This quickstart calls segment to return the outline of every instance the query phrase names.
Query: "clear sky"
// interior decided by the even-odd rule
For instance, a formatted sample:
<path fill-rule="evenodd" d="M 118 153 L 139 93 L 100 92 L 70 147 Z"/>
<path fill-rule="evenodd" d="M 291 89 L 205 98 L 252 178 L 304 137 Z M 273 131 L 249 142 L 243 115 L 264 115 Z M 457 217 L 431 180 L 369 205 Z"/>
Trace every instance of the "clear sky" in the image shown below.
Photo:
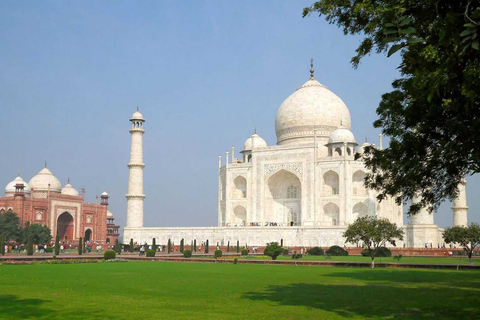
<path fill-rule="evenodd" d="M 18 169 L 26 181 L 42 169 L 46 160 L 50 169 L 65 185 L 69 177 L 75 189 L 86 188 L 86 201 L 95 202 L 95 196 L 106 190 L 110 196 L 110 209 L 121 226 L 125 226 L 128 171 L 130 117 L 138 106 L 146 119 L 144 140 L 145 160 L 145 226 L 212 226 L 217 224 L 218 156 L 234 145 L 238 153 L 254 129 L 272 146 L 276 143 L 274 124 L 276 111 L 283 101 L 309 78 L 310 56 L 315 59 L 315 77 L 344 100 L 352 115 L 352 130 L 360 144 L 366 139 L 378 144 L 378 132 L 372 125 L 381 95 L 391 89 L 390 83 L 397 75 L 398 57 L 388 58 L 384 55 L 373 55 L 365 59 L 357 71 L 348 63 L 360 41 L 360 37 L 346 36 L 336 27 L 315 16 L 302 19 L 302 9 L 314 1 L 173 1 L 1 1 L 0 6 L 0 150 L 0 184 L 5 185 L 14 178 Z M 469 177 L 467 188 L 470 221 L 480 221 L 479 177 Z M 443 227 L 452 224 L 451 203 L 444 203 L 436 215 L 436 223 Z"/>

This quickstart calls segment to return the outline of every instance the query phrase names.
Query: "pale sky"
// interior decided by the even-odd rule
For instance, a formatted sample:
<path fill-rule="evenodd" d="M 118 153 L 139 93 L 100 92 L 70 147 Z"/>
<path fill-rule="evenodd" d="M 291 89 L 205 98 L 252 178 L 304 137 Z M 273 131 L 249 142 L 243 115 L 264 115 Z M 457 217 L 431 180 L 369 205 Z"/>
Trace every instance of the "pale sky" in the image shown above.
<path fill-rule="evenodd" d="M 121 227 L 125 226 L 128 171 L 130 117 L 138 106 L 146 119 L 144 140 L 145 160 L 145 226 L 217 226 L 218 156 L 234 145 L 238 153 L 254 129 L 272 146 L 276 143 L 274 124 L 276 111 L 283 101 L 309 78 L 310 57 L 315 58 L 315 77 L 345 101 L 352 116 L 352 129 L 358 143 L 363 143 L 365 139 L 378 144 L 379 131 L 372 127 L 381 95 L 391 89 L 390 83 L 397 75 L 398 57 L 387 58 L 383 55 L 372 55 L 364 60 L 357 71 L 348 63 L 362 38 L 344 35 L 338 28 L 315 16 L 302 19 L 302 9 L 314 1 L 219 1 L 1 1 L 0 6 L 0 121 L 1 131 L 0 184 L 5 185 L 15 178 L 18 170 L 27 182 L 48 162 L 48 168 L 66 185 L 68 177 L 76 189 L 86 188 L 86 201 L 95 202 L 95 196 L 106 190 L 110 196 L 110 208 Z M 469 221 L 480 222 L 479 177 L 467 177 L 467 200 L 469 207 Z M 451 203 L 444 203 L 435 216 L 436 223 L 443 228 L 452 224 Z"/>

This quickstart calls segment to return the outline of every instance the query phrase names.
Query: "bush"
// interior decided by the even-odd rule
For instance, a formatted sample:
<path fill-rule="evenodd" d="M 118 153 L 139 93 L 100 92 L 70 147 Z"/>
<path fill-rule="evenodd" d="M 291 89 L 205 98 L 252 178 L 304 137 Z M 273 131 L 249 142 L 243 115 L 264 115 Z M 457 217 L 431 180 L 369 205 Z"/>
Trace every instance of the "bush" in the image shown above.
<path fill-rule="evenodd" d="M 45 251 L 47 253 L 53 253 L 53 247 L 51 246 L 46 246 Z"/>
<path fill-rule="evenodd" d="M 241 255 L 244 256 L 248 256 L 249 251 L 247 250 L 249 249 L 243 248 L 241 251 Z"/>
<path fill-rule="evenodd" d="M 146 257 L 155 257 L 155 251 L 153 250 L 147 250 L 146 253 Z"/>
<path fill-rule="evenodd" d="M 104 259 L 107 260 L 115 259 L 116 255 L 115 251 L 111 250 L 107 251 L 105 251 L 104 255 Z"/>
<path fill-rule="evenodd" d="M 289 249 L 287 248 L 283 248 L 283 250 L 282 254 L 284 255 L 288 255 L 289 253 Z"/>
<path fill-rule="evenodd" d="M 192 251 L 189 249 L 185 249 L 183 253 L 183 257 L 186 258 L 190 258 L 192 255 Z"/>
<path fill-rule="evenodd" d="M 33 255 L 34 252 L 33 247 L 33 236 L 31 233 L 29 236 L 28 234 L 27 247 L 27 255 Z"/>
<path fill-rule="evenodd" d="M 332 256 L 348 256 L 348 252 L 346 250 L 339 246 L 333 245 L 335 246 L 331 246 L 326 252 L 327 255 Z"/>
<path fill-rule="evenodd" d="M 302 258 L 302 254 L 297 254 L 295 251 L 292 256 L 292 259 L 298 259 Z"/>
<path fill-rule="evenodd" d="M 238 263 L 238 259 L 236 258 L 234 258 L 233 263 L 236 264 Z"/>
<path fill-rule="evenodd" d="M 319 256 L 324 255 L 324 253 L 323 249 L 322 249 L 318 247 L 314 247 L 307 250 L 307 254 L 312 255 Z"/>
<path fill-rule="evenodd" d="M 0 235 L 0 255 L 5 255 L 5 247 L 4 236 L 2 235 Z"/>
<path fill-rule="evenodd" d="M 375 257 L 391 257 L 392 255 L 391 251 L 388 248 L 384 247 L 379 247 L 376 252 Z M 369 249 L 365 249 L 361 251 L 362 256 L 369 257 L 371 256 L 370 251 Z"/>
<path fill-rule="evenodd" d="M 55 238 L 55 255 L 59 255 L 60 253 L 60 248 L 59 237 L 58 232 Z"/>
<path fill-rule="evenodd" d="M 267 246 L 264 251 L 264 254 L 271 257 L 273 259 L 271 260 L 276 260 L 277 256 L 284 252 L 284 249 L 276 242 L 270 242 L 272 243 L 268 243 Z"/>
<path fill-rule="evenodd" d="M 222 251 L 220 250 L 216 250 L 215 249 L 214 254 L 215 259 L 222 257 Z M 248 255 L 248 252 L 247 253 Z"/>

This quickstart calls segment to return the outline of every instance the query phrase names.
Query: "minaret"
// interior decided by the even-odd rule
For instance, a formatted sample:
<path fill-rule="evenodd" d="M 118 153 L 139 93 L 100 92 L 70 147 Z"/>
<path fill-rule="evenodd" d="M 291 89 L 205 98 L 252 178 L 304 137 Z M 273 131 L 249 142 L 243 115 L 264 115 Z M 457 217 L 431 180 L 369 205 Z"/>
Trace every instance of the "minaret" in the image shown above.
<path fill-rule="evenodd" d="M 129 171 L 129 175 L 128 194 L 126 195 L 127 201 L 127 219 L 126 228 L 139 228 L 143 227 L 143 204 L 145 196 L 143 189 L 143 172 L 145 165 L 143 162 L 143 136 L 144 132 L 143 125 L 145 121 L 142 114 L 137 110 L 130 120 L 132 122 L 132 126 L 129 132 L 131 133 L 131 141 L 130 162 L 128 163 Z"/>
<path fill-rule="evenodd" d="M 424 207 L 420 209 L 420 210 L 417 214 L 410 216 L 410 225 L 433 225 L 434 223 L 434 217 L 433 212 L 430 212 L 428 208 Z M 416 204 L 422 201 L 422 197 L 418 195 L 413 197 L 411 201 L 413 203 L 411 204 Z"/>
<path fill-rule="evenodd" d="M 463 177 L 458 186 L 458 195 L 453 202 L 454 206 L 452 207 L 454 222 L 454 226 L 462 226 L 467 227 L 468 223 L 467 212 L 468 214 L 468 208 L 466 200 L 466 181 Z"/>

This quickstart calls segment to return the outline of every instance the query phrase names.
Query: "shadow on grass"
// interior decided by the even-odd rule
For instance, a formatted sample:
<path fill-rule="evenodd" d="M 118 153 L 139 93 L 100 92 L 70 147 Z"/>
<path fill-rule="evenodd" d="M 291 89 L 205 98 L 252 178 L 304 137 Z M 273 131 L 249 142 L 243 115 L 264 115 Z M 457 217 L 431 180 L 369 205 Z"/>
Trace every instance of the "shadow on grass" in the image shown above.
<path fill-rule="evenodd" d="M 408 287 L 382 284 L 364 285 L 353 285 L 343 284 L 339 285 L 298 283 L 287 285 L 277 285 L 269 286 L 264 292 L 249 292 L 244 294 L 242 298 L 260 301 L 270 301 L 283 306 L 301 306 L 331 312 L 343 317 L 359 317 L 363 318 L 378 317 L 393 319 L 405 318 L 414 319 L 426 318 L 445 319 L 477 319 L 480 311 L 480 296 L 478 291 L 473 289 Z"/>
<path fill-rule="evenodd" d="M 43 318 L 50 318 L 53 314 L 53 310 L 42 308 L 43 304 L 50 301 L 41 299 L 22 299 L 16 296 L 12 295 L 0 295 L 0 317 L 8 319 L 20 319 Z"/>

